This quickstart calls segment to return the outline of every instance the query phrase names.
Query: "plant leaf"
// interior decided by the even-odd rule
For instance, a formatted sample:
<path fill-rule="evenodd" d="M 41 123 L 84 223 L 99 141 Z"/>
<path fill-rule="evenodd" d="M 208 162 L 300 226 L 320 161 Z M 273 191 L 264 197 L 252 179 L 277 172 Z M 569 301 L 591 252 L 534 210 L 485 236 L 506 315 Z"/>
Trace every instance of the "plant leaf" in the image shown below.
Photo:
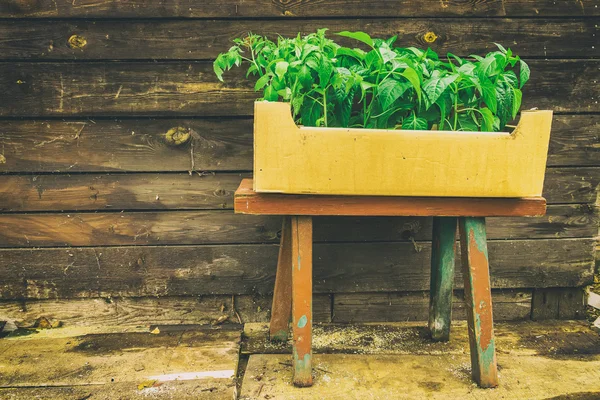
<path fill-rule="evenodd" d="M 277 91 L 272 87 L 274 86 L 270 85 L 266 87 L 264 91 L 264 99 L 268 101 L 276 101 L 278 100 L 278 96 Z"/>
<path fill-rule="evenodd" d="M 453 74 L 440 78 L 438 73 L 422 87 L 427 97 L 428 101 L 427 109 L 437 101 L 442 94 L 448 87 L 451 84 L 458 78 L 459 74 Z"/>
<path fill-rule="evenodd" d="M 257 91 L 261 90 L 268 82 L 270 78 L 270 76 L 268 75 L 264 75 L 258 79 L 255 85 L 254 90 Z"/>
<path fill-rule="evenodd" d="M 373 41 L 371 37 L 367 34 L 363 32 L 358 31 L 354 32 L 346 31 L 341 31 L 343 32 L 338 32 L 337 35 L 354 39 L 366 44 L 372 48 L 373 48 Z"/>
<path fill-rule="evenodd" d="M 280 79 L 284 79 L 284 77 L 288 69 L 289 65 L 289 63 L 285 61 L 280 61 L 276 63 L 275 69 L 275 73 Z"/>
<path fill-rule="evenodd" d="M 519 111 L 519 110 L 521 106 L 522 97 L 522 93 L 520 89 L 512 88 L 513 97 L 512 106 L 512 118 L 514 119 Z"/>
<path fill-rule="evenodd" d="M 329 60 L 327 60 L 323 59 L 317 70 L 317 71 L 319 78 L 319 85 L 322 89 L 326 88 L 329 83 L 331 75 L 333 71 L 333 66 Z"/>
<path fill-rule="evenodd" d="M 487 106 L 493 113 L 497 113 L 497 104 L 496 89 L 494 84 L 490 80 L 486 78 L 483 82 L 480 82 L 481 89 L 481 93 L 484 101 Z"/>
<path fill-rule="evenodd" d="M 492 112 L 489 108 L 484 107 L 479 110 L 481 112 L 482 120 L 481 130 L 485 132 L 490 132 L 494 131 L 494 116 Z"/>
<path fill-rule="evenodd" d="M 377 88 L 379 101 L 383 110 L 387 109 L 410 87 L 408 83 L 398 81 L 392 78 L 388 78 L 381 82 Z"/>
<path fill-rule="evenodd" d="M 402 129 L 413 130 L 428 130 L 428 125 L 427 120 L 423 118 L 417 117 L 413 111 L 409 116 L 405 117 L 402 121 Z"/>
<path fill-rule="evenodd" d="M 527 64 L 522 60 L 520 60 L 520 82 L 519 89 L 521 89 L 529 79 L 530 77 L 530 70 Z"/>
<path fill-rule="evenodd" d="M 298 73 L 298 78 L 301 85 L 306 88 L 310 87 L 312 83 L 312 75 L 309 67 L 305 64 L 303 64 Z"/>
<path fill-rule="evenodd" d="M 404 70 L 401 74 L 401 75 L 409 81 L 415 90 L 417 94 L 420 103 L 421 99 L 421 82 L 420 78 L 418 74 L 414 69 L 409 67 Z"/>

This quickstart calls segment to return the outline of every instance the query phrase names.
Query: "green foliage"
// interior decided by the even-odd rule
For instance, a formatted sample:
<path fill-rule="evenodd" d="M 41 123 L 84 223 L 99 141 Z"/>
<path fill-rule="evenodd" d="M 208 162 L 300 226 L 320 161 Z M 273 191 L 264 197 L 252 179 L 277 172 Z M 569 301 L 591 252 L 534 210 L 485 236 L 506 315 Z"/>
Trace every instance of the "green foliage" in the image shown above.
<path fill-rule="evenodd" d="M 522 88 L 530 76 L 529 66 L 509 49 L 497 44 L 498 50 L 481 57 L 476 55 L 464 59 L 449 53 L 446 60 L 441 60 L 432 49 L 423 50 L 412 47 L 406 48 L 394 47 L 396 36 L 386 40 L 372 38 L 364 32 L 341 32 L 337 35 L 358 41 L 363 48 L 350 48 L 341 46 L 325 36 L 326 29 L 320 29 L 316 33 L 292 38 L 279 37 L 276 42 L 255 34 L 236 39 L 228 52 L 220 54 L 214 62 L 214 70 L 219 80 L 223 81 L 223 73 L 235 66 L 248 65 L 247 74 L 257 77 L 254 90 L 262 92 L 262 100 L 291 102 L 293 115 L 297 123 L 308 126 L 351 127 L 387 129 L 497 131 L 502 130 L 509 121 L 515 118 L 521 106 Z"/>

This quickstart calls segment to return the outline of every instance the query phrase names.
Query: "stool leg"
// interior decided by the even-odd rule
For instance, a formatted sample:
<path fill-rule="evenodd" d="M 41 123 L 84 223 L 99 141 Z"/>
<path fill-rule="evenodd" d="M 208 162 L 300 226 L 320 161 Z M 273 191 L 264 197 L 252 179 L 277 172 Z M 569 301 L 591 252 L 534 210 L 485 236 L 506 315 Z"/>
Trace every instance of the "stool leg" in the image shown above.
<path fill-rule="evenodd" d="M 312 216 L 296 216 L 291 218 L 292 254 L 292 321 L 293 343 L 293 383 L 297 386 L 304 387 L 312 385 Z"/>
<path fill-rule="evenodd" d="M 480 387 L 489 388 L 498 386 L 498 378 L 493 325 L 491 289 L 485 226 L 485 218 L 461 217 L 459 223 L 462 263 L 464 282 L 464 288 L 468 322 L 472 372 L 473 379 Z"/>
<path fill-rule="evenodd" d="M 450 332 L 455 258 L 455 245 L 457 225 L 457 218 L 453 217 L 434 217 L 433 222 L 433 233 L 431 261 L 430 301 L 429 312 L 429 328 L 432 339 L 436 341 L 448 341 Z"/>
<path fill-rule="evenodd" d="M 271 315 L 269 334 L 272 341 L 286 341 L 288 336 L 289 324 L 291 315 L 292 299 L 292 254 L 291 227 L 291 217 L 285 216 L 283 220 L 280 246 L 277 267 L 275 284 Z"/>

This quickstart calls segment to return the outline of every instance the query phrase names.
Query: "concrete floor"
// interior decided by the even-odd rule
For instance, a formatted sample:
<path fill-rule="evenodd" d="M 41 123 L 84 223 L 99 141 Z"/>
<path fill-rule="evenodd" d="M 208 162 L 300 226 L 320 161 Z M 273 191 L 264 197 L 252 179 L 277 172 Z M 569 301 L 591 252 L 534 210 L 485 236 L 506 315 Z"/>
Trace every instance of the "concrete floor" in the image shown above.
<path fill-rule="evenodd" d="M 574 321 L 525 322 L 496 324 L 500 387 L 492 390 L 480 390 L 471 381 L 466 325 L 462 323 L 453 325 L 451 342 L 432 344 L 422 323 L 341 326 L 333 325 L 316 326 L 314 338 L 315 382 L 314 387 L 298 389 L 291 385 L 291 360 L 289 344 L 277 345 L 267 341 L 267 324 L 207 326 L 169 326 L 129 328 L 109 327 L 92 327 L 27 330 L 0 339 L 0 399 L 107 399 L 377 399 L 600 399 L 600 335 L 589 329 L 585 322 Z"/>

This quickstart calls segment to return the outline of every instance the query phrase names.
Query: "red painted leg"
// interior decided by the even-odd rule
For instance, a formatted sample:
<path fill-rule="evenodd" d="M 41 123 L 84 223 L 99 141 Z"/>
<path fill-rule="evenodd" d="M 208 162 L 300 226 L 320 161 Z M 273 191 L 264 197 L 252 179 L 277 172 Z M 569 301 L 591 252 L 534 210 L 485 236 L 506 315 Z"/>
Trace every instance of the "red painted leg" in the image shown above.
<path fill-rule="evenodd" d="M 473 379 L 480 387 L 487 388 L 498 386 L 498 379 L 492 311 L 491 289 L 485 227 L 485 218 L 461 217 L 459 221 L 461 250 L 465 297 L 467 312 L 472 370 Z"/>
<path fill-rule="evenodd" d="M 292 299 L 292 263 L 291 222 L 291 218 L 286 216 L 283 221 L 276 276 L 269 331 L 271 340 L 282 341 L 287 340 L 289 328 L 289 323 L 291 315 Z"/>
<path fill-rule="evenodd" d="M 293 343 L 293 384 L 301 387 L 312 386 L 312 381 L 312 216 L 297 216 L 291 218 L 292 254 L 292 321 Z"/>

